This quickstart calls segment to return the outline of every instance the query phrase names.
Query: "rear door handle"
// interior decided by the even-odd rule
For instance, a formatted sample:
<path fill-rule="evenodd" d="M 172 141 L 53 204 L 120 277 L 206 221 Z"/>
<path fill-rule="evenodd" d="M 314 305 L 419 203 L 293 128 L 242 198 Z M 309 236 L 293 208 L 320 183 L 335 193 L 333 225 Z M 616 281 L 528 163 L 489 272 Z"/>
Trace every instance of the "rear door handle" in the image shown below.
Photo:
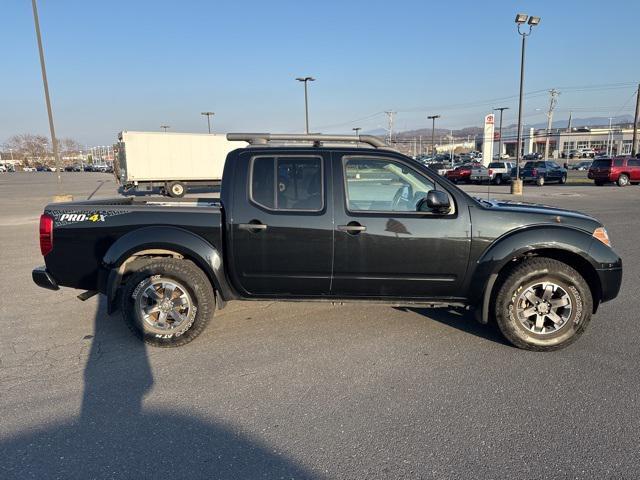
<path fill-rule="evenodd" d="M 361 232 L 366 231 L 366 226 L 361 225 L 355 222 L 350 222 L 349 224 L 345 225 L 339 225 L 338 224 L 337 229 L 341 231 L 344 231 L 351 234 L 357 234 Z"/>
<path fill-rule="evenodd" d="M 252 232 L 257 232 L 266 230 L 268 226 L 265 224 L 260 223 L 256 220 L 255 223 L 246 223 L 238 224 L 238 228 L 241 230 L 251 231 Z"/>

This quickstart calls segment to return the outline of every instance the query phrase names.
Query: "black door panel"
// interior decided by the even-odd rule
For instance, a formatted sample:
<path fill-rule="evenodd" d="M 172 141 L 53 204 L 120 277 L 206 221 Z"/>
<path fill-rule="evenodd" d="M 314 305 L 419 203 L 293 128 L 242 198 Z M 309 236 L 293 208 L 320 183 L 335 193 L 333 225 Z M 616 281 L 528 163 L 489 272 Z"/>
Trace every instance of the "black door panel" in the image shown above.
<path fill-rule="evenodd" d="M 413 298 L 435 298 L 460 296 L 458 290 L 465 275 L 469 254 L 471 233 L 468 210 L 458 210 L 455 201 L 451 215 L 421 214 L 415 211 L 417 202 L 427 194 L 426 190 L 436 188 L 434 182 L 398 159 L 391 158 L 400 168 L 379 168 L 382 163 L 356 162 L 349 169 L 345 180 L 344 167 L 349 158 L 334 159 L 335 199 L 335 225 L 352 225 L 365 227 L 356 232 L 336 227 L 334 273 L 331 294 L 338 296 L 383 296 Z M 424 185 L 413 180 L 424 179 Z M 352 195 L 347 198 L 345 191 L 350 191 Z"/>
<path fill-rule="evenodd" d="M 329 294 L 333 255 L 333 228 L 332 209 L 328 207 L 327 196 L 331 191 L 330 170 L 326 168 L 326 158 L 322 155 L 278 155 L 274 153 L 256 155 L 248 152 L 239 157 L 244 166 L 238 165 L 236 172 L 249 172 L 248 188 L 237 188 L 234 194 L 234 213 L 230 223 L 232 243 L 233 281 L 237 288 L 249 296 L 320 296 Z"/>

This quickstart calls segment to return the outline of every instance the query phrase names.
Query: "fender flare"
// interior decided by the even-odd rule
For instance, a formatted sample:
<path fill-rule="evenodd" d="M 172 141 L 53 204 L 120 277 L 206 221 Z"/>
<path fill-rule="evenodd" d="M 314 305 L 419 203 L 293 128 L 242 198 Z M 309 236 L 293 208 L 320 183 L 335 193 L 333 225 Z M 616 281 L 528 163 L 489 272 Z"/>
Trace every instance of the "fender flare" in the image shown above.
<path fill-rule="evenodd" d="M 123 271 L 122 267 L 124 263 L 138 252 L 149 250 L 163 250 L 175 252 L 192 261 L 206 273 L 222 303 L 234 297 L 232 290 L 226 278 L 222 255 L 218 249 L 201 237 L 189 231 L 179 227 L 161 226 L 149 226 L 130 231 L 113 243 L 103 257 L 103 266 L 108 273 L 104 287 L 104 292 L 107 296 L 108 313 L 114 312 L 117 292 L 121 284 Z"/>
<path fill-rule="evenodd" d="M 487 248 L 476 262 L 473 272 L 469 277 L 468 284 L 469 300 L 471 304 L 476 306 L 476 317 L 482 323 L 488 323 L 489 309 L 493 289 L 500 273 L 507 264 L 526 255 L 542 251 L 551 252 L 558 252 L 579 257 L 590 265 L 595 272 L 597 266 L 589 253 L 594 239 L 590 234 L 582 230 L 564 225 L 543 225 L 529 227 L 509 232 L 496 240 Z"/>

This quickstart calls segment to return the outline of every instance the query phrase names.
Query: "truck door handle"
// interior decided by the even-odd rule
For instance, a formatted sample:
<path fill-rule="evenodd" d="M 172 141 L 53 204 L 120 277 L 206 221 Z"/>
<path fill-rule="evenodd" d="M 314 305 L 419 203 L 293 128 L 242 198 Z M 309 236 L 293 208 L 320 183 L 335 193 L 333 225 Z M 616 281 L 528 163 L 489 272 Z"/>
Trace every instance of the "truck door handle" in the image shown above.
<path fill-rule="evenodd" d="M 349 224 L 345 225 L 338 225 L 337 228 L 338 230 L 347 232 L 348 233 L 354 235 L 358 234 L 361 232 L 366 231 L 366 226 L 361 225 L 357 222 L 350 222 Z"/>
<path fill-rule="evenodd" d="M 238 224 L 238 229 L 243 230 L 250 231 L 255 233 L 266 230 L 268 226 L 256 220 L 254 220 L 249 223 L 246 223 Z"/>

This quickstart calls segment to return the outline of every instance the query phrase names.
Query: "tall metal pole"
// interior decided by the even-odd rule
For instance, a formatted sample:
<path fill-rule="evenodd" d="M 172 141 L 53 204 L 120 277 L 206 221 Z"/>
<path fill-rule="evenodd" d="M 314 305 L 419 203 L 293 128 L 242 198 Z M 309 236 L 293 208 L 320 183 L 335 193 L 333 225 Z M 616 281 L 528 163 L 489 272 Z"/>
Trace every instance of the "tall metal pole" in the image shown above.
<path fill-rule="evenodd" d="M 60 176 L 61 165 L 58 147 L 58 144 L 55 132 L 54 122 L 49 92 L 43 47 L 42 44 L 36 0 L 32 0 L 32 6 L 40 60 L 44 89 L 46 105 L 48 114 L 48 118 L 53 151 L 56 164 L 57 180 L 59 184 L 61 181 L 61 174 Z"/>
<path fill-rule="evenodd" d="M 435 155 L 435 119 L 440 118 L 440 115 L 431 115 L 426 118 L 433 120 L 432 121 L 432 130 L 431 141 L 432 155 Z"/>
<path fill-rule="evenodd" d="M 312 77 L 306 76 L 308 77 L 300 77 L 296 78 L 296 80 L 304 83 L 304 89 L 305 111 L 305 133 L 309 135 L 309 126 L 308 103 L 308 97 L 307 82 L 316 80 Z"/>
<path fill-rule="evenodd" d="M 207 112 L 201 112 L 201 116 L 202 115 L 207 117 L 208 133 L 211 134 L 211 130 L 210 117 L 214 115 L 216 113 L 209 111 L 205 111 Z"/>
<path fill-rule="evenodd" d="M 309 125 L 308 104 L 308 94 L 307 83 L 308 83 L 305 79 L 304 83 L 304 87 L 305 107 L 305 133 L 309 135 Z"/>
<path fill-rule="evenodd" d="M 493 109 L 496 110 L 500 112 L 499 127 L 499 142 L 498 155 L 498 159 L 500 160 L 502 153 L 502 135 L 503 115 L 503 111 L 507 109 L 509 109 L 509 107 L 499 107 Z"/>
<path fill-rule="evenodd" d="M 632 149 L 631 153 L 633 157 L 638 153 L 637 140 L 638 123 L 640 114 L 640 85 L 639 83 L 638 88 L 636 102 L 636 107 L 635 111 L 634 122 L 632 142 Z"/>
<path fill-rule="evenodd" d="M 518 126 L 517 140 L 516 169 L 516 180 L 520 181 L 520 164 L 522 153 L 520 149 L 521 141 L 521 137 L 523 101 L 524 72 L 526 40 L 527 35 L 522 33 L 521 33 L 522 41 L 521 54 L 520 77 L 519 97 L 518 118 L 517 124 Z"/>

